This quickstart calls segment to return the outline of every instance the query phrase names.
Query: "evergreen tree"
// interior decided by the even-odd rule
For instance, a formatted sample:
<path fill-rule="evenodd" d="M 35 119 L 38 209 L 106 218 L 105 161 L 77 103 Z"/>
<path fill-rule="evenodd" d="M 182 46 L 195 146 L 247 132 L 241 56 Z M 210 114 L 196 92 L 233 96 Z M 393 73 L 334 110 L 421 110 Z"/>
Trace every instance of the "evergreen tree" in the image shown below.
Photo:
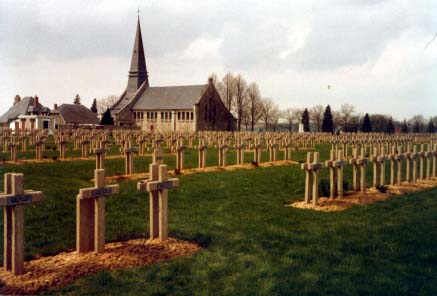
<path fill-rule="evenodd" d="M 322 128 L 322 132 L 326 132 L 333 133 L 334 131 L 334 127 L 332 111 L 331 110 L 330 105 L 327 105 L 323 117 Z"/>
<path fill-rule="evenodd" d="M 392 117 L 390 117 L 387 123 L 386 129 L 386 133 L 390 133 L 391 134 L 395 132 L 395 128 L 394 126 Z"/>
<path fill-rule="evenodd" d="M 370 118 L 368 113 L 366 113 L 364 117 L 362 126 L 361 131 L 367 133 L 371 132 L 372 131 L 372 127 Z"/>
<path fill-rule="evenodd" d="M 404 118 L 404 120 L 401 127 L 401 132 L 404 133 L 408 133 L 409 131 L 408 125 L 406 120 Z"/>
<path fill-rule="evenodd" d="M 306 107 L 302 115 L 302 117 L 301 123 L 302 123 L 304 128 L 304 132 L 308 132 L 310 131 L 309 122 L 309 113 Z"/>
<path fill-rule="evenodd" d="M 74 99 L 74 104 L 81 104 L 81 100 L 79 94 L 77 94 Z"/>
<path fill-rule="evenodd" d="M 111 115 L 109 108 L 107 108 L 107 109 L 103 114 L 101 121 L 101 125 L 114 125 L 114 121 Z"/>
<path fill-rule="evenodd" d="M 427 132 L 430 133 L 434 133 L 435 131 L 435 126 L 433 120 L 430 119 L 430 120 L 427 127 Z"/>
<path fill-rule="evenodd" d="M 97 104 L 96 99 L 94 99 L 92 105 L 90 109 L 92 112 L 97 113 Z"/>

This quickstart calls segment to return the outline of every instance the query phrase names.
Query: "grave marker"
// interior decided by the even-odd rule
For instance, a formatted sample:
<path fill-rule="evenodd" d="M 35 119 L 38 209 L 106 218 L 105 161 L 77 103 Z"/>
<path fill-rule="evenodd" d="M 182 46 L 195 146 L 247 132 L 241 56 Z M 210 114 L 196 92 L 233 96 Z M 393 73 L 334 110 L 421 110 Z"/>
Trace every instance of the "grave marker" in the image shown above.
<path fill-rule="evenodd" d="M 99 253 L 104 251 L 105 241 L 105 197 L 117 194 L 119 193 L 119 185 L 105 185 L 105 169 L 96 169 L 94 172 L 94 187 L 81 189 L 80 190 L 76 200 L 76 252 L 81 253 L 92 251 Z"/>
<path fill-rule="evenodd" d="M 43 196 L 41 191 L 24 190 L 24 174 L 8 173 L 4 174 L 4 193 L 0 194 L 0 204 L 4 209 L 4 239 L 3 256 L 4 268 L 7 272 L 11 270 L 14 275 L 24 274 L 24 205 L 30 204 L 41 201 Z"/>

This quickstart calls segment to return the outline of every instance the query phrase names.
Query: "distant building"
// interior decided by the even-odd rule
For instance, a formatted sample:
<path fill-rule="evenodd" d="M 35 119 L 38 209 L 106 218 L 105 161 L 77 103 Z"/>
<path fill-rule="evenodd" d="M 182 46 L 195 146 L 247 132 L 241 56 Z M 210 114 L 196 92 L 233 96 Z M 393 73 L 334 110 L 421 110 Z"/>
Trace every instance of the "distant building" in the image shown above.
<path fill-rule="evenodd" d="M 56 127 L 69 125 L 70 126 L 93 126 L 101 124 L 96 113 L 92 112 L 91 110 L 84 106 L 80 104 L 63 104 L 58 107 L 57 105 L 53 106 L 56 107 L 50 112 L 50 116 L 55 117 Z"/>
<path fill-rule="evenodd" d="M 17 130 L 51 129 L 55 128 L 54 127 L 54 118 L 50 116 L 50 109 L 40 104 L 37 96 L 33 97 L 24 97 L 22 100 L 21 97 L 17 95 L 14 99 L 14 103 L 12 107 L 5 113 L 0 117 L 0 126 L 4 127 L 8 127 Z"/>
<path fill-rule="evenodd" d="M 148 76 L 139 19 L 138 20 L 134 46 L 132 56 L 127 87 L 119 99 L 110 109 L 116 126 L 136 126 L 148 131 L 187 131 L 210 130 L 235 130 L 235 119 L 223 103 L 211 80 L 208 84 L 197 85 L 154 87 L 149 86 Z"/>

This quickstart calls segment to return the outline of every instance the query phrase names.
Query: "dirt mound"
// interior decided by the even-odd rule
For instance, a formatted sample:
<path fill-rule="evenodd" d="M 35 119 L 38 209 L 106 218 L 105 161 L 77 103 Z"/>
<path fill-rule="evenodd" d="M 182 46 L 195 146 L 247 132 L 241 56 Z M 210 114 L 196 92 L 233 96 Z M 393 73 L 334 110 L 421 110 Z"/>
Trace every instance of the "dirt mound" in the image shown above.
<path fill-rule="evenodd" d="M 320 211 L 342 211 L 356 205 L 361 205 L 368 204 L 388 199 L 398 195 L 402 195 L 411 192 L 420 191 L 435 187 L 437 186 L 437 180 L 424 180 L 412 185 L 404 181 L 400 186 L 387 186 L 385 194 L 373 188 L 368 188 L 365 194 L 349 192 L 345 193 L 344 198 L 340 199 L 336 198 L 332 199 L 324 197 L 319 198 L 317 207 L 311 204 L 308 204 L 303 201 L 296 202 L 285 205 L 288 206 L 304 209 L 308 209 Z"/>
<path fill-rule="evenodd" d="M 112 270 L 132 268 L 138 266 L 149 265 L 163 260 L 167 260 L 175 257 L 189 255 L 201 249 L 200 246 L 194 243 L 170 238 L 165 243 L 160 243 L 156 241 L 141 239 L 137 239 L 124 242 L 109 243 L 105 245 L 105 252 L 100 254 L 93 253 L 79 254 L 75 252 L 66 252 L 53 256 L 39 258 L 25 263 L 25 274 L 18 276 L 14 276 L 10 273 L 3 270 L 0 271 L 0 294 L 36 294 L 58 286 L 64 286 L 81 277 L 103 270 Z"/>

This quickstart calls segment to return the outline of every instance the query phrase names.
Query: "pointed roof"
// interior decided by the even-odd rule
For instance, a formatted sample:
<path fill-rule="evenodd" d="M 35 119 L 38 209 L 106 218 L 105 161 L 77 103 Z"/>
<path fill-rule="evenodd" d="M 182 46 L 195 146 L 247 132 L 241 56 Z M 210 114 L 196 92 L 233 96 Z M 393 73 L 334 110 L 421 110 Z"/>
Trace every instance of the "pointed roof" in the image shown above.
<path fill-rule="evenodd" d="M 146 64 L 143 44 L 140 23 L 140 21 L 138 17 L 136 33 L 132 54 L 130 70 L 129 71 L 128 92 L 131 93 L 135 92 L 145 81 L 148 86 L 148 76 Z"/>
<path fill-rule="evenodd" d="M 0 116 L 0 123 L 7 123 L 19 117 L 17 116 L 23 115 L 27 115 L 31 112 L 37 112 L 42 111 L 43 107 L 38 101 L 35 109 L 34 106 L 35 102 L 33 97 L 25 97 L 11 107 L 9 109 L 7 112 Z M 43 110 L 46 111 L 47 113 L 47 110 Z"/>

